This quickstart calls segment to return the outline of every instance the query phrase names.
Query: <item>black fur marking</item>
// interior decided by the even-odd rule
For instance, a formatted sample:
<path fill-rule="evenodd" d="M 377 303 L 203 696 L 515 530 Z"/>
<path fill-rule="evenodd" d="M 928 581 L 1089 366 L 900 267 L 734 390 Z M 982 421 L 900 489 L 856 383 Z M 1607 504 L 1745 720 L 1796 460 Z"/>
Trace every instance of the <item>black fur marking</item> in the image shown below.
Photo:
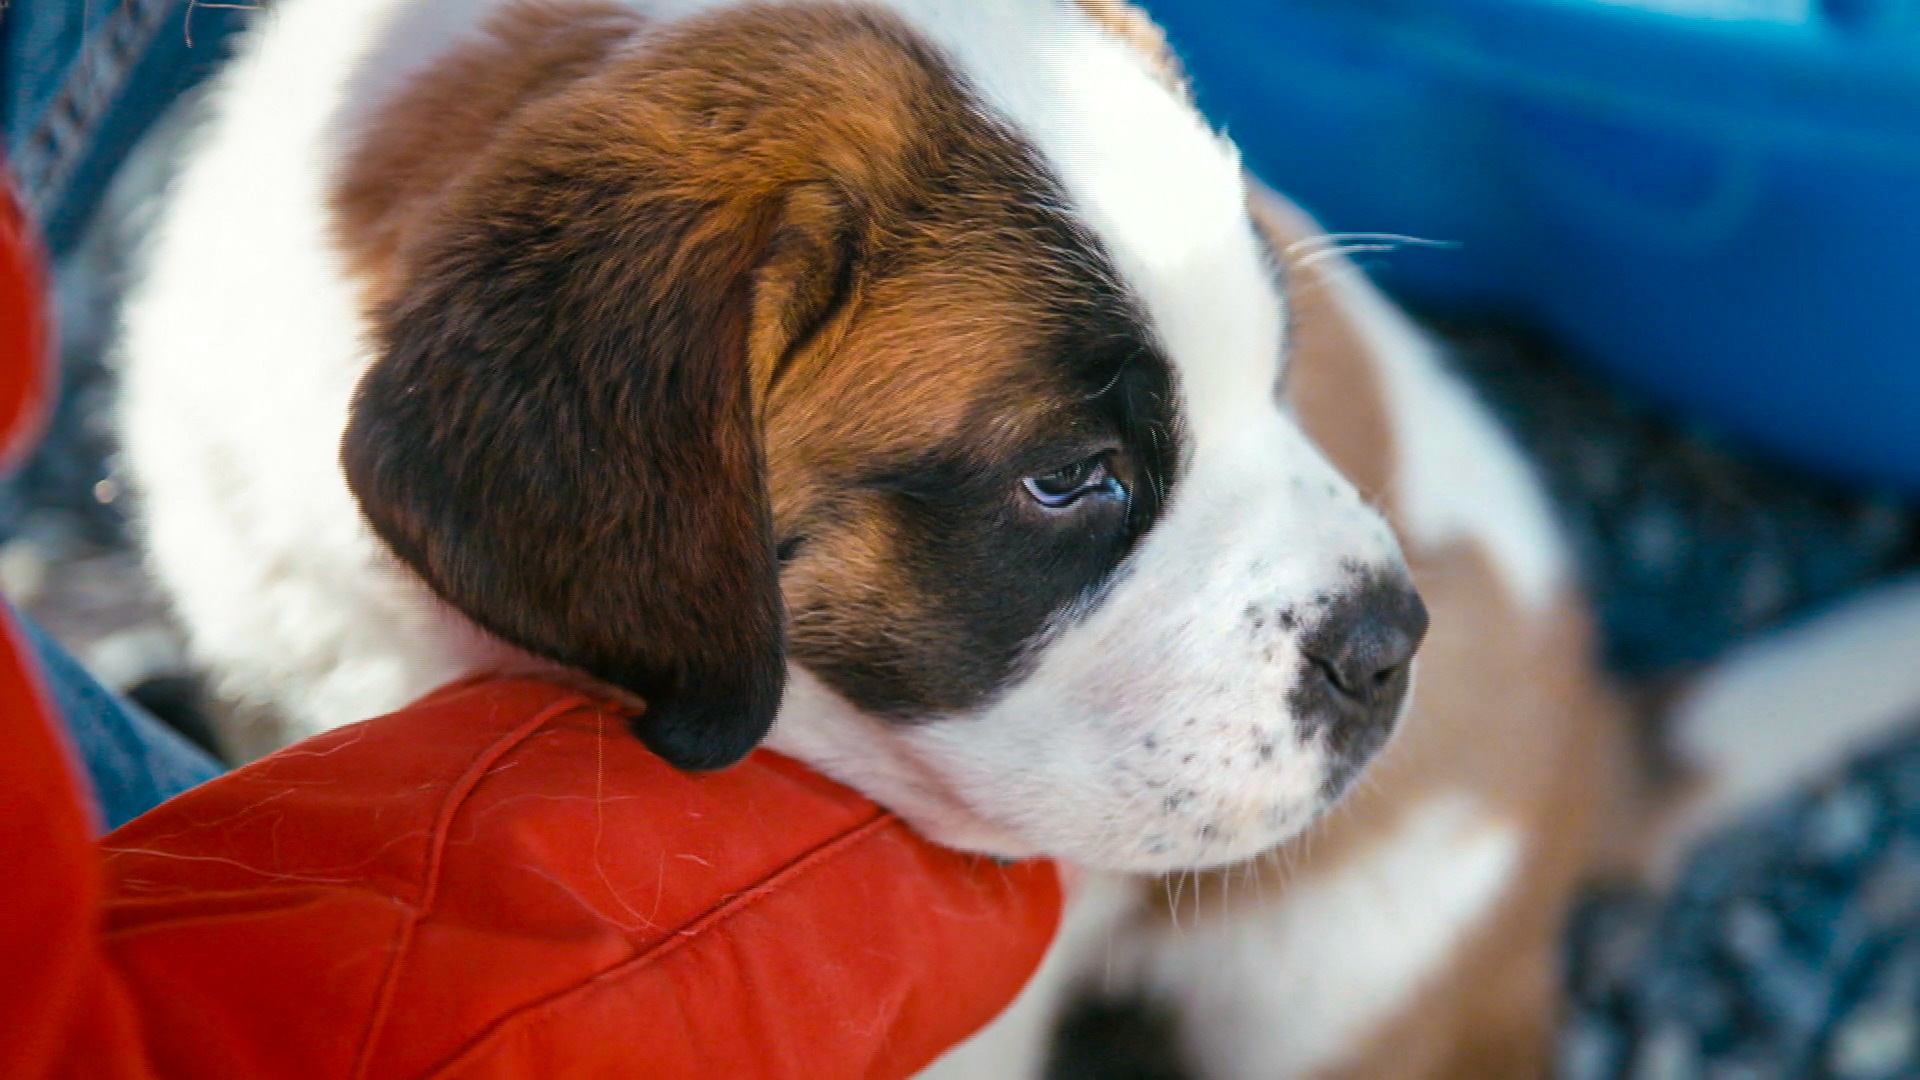
<path fill-rule="evenodd" d="M 1196 1074 L 1185 1062 L 1179 1046 L 1177 1018 L 1167 1007 L 1138 998 L 1088 998 L 1073 1002 L 1055 1031 L 1045 1074 L 1047 1080 L 1186 1080 Z"/>
<path fill-rule="evenodd" d="M 1067 384 L 1090 387 L 1078 426 L 1119 443 L 1116 469 L 1130 485 L 1126 503 L 1089 501 L 1064 514 L 1044 514 L 1029 504 L 1020 479 L 1074 458 L 1076 450 L 1044 452 L 1030 459 L 984 465 L 960 452 L 916 463 L 911 469 L 874 481 L 887 492 L 890 512 L 907 542 L 906 570 L 929 604 L 929 632 L 907 642 L 876 641 L 860 660 L 817 671 L 856 704 L 876 714 L 906 721 L 979 706 L 1024 674 L 1035 642 L 1069 607 L 1093 609 L 1115 581 L 1123 561 L 1157 519 L 1170 482 L 1166 432 L 1172 421 L 1161 409 L 1171 398 L 1167 365 L 1143 349 L 1126 359 L 1118 379 L 1107 373 L 1116 361 L 1101 363 L 1067 339 L 1048 359 L 1048 365 L 1065 370 Z"/>

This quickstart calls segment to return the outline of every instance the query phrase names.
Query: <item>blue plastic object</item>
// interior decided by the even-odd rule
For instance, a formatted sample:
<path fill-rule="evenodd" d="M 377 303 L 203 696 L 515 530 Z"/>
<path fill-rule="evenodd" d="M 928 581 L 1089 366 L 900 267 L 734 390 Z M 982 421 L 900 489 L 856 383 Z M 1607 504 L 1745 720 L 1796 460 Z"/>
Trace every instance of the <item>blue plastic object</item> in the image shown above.
<path fill-rule="evenodd" d="M 1448 248 L 1409 248 L 1368 265 L 1386 287 L 1418 305 L 1521 314 L 1652 396 L 1789 459 L 1845 477 L 1920 492 L 1920 1 L 1827 0 L 1806 23 L 1739 22 L 1664 14 L 1583 0 L 1147 0 L 1193 72 L 1203 108 L 1236 138 L 1253 170 L 1318 215 L 1330 230 L 1397 233 L 1452 243 Z"/>

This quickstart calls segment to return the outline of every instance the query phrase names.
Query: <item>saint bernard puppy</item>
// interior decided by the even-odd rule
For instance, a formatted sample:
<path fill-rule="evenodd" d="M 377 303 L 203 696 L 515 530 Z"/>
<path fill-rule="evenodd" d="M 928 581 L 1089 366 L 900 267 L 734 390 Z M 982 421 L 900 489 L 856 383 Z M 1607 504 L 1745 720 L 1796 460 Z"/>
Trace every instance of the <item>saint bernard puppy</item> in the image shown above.
<path fill-rule="evenodd" d="M 1117 0 L 278 0 L 263 11 L 208 97 L 126 312 L 124 441 L 152 566 L 224 694 L 274 711 L 294 737 L 381 713 L 475 669 L 518 667 L 579 673 L 648 702 L 635 734 L 676 766 L 722 768 L 763 742 L 867 793 L 940 843 L 1001 857 L 1053 856 L 1089 874 L 1053 957 L 1013 1010 L 934 1069 L 1001 1080 L 1038 1072 L 1061 1001 L 1122 986 L 1168 1005 L 1191 1071 L 1208 1076 L 1539 1076 L 1549 1059 L 1560 918 L 1581 876 L 1630 860 L 1644 805 L 1623 714 L 1592 667 L 1588 619 L 1542 493 L 1510 443 L 1419 335 L 1293 208 L 1248 182 L 1233 145 L 1203 122 L 1151 23 Z"/>

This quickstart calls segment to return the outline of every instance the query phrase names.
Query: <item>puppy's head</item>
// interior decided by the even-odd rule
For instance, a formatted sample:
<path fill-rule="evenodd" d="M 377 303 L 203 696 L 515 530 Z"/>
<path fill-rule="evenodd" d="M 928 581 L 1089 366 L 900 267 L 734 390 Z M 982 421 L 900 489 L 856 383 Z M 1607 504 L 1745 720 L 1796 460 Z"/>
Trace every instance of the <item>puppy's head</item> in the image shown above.
<path fill-rule="evenodd" d="M 781 717 L 776 744 L 900 810 L 937 840 L 1001 855 L 1045 853 L 1108 867 L 1147 870 L 1231 861 L 1288 838 L 1337 795 L 1395 725 L 1425 618 L 1387 528 L 1301 434 L 1279 392 L 1284 343 L 1280 280 L 1249 222 L 1236 159 L 1135 55 L 1071 7 L 1010 2 L 748 5 L 651 26 L 613 9 L 515 8 L 419 79 L 365 133 L 340 190 L 341 229 L 374 297 L 378 357 L 359 388 L 343 450 L 349 480 L 379 535 L 441 595 L 499 637 L 647 698 L 637 733 L 672 762 L 706 768 L 736 760 Z"/>

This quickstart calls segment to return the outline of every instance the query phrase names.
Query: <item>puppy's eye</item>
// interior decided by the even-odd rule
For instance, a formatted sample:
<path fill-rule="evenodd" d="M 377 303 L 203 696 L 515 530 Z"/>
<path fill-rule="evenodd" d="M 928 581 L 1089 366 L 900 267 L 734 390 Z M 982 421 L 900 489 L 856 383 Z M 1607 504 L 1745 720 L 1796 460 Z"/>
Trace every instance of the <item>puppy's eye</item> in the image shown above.
<path fill-rule="evenodd" d="M 1106 454 L 1100 454 L 1048 473 L 1023 479 L 1023 484 L 1030 496 L 1040 505 L 1049 509 L 1064 509 L 1086 498 L 1093 497 L 1125 500 L 1125 486 L 1109 471 Z"/>

